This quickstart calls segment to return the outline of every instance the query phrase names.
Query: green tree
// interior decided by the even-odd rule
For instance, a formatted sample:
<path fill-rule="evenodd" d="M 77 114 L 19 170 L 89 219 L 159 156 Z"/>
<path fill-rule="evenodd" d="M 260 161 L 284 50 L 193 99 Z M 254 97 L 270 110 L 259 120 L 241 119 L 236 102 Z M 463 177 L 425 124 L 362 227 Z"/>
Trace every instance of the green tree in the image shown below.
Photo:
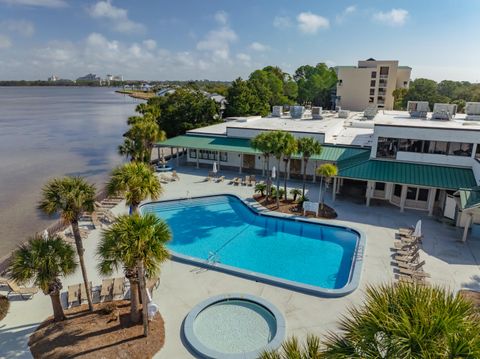
<path fill-rule="evenodd" d="M 335 70 L 322 63 L 320 63 L 315 66 L 305 65 L 298 68 L 293 77 L 298 85 L 298 103 L 310 103 L 317 106 L 321 106 L 324 108 L 330 108 L 331 104 L 331 95 L 336 86 L 337 80 L 337 76 Z"/>
<path fill-rule="evenodd" d="M 339 359 L 354 358 L 364 359 L 385 358 L 480 358 L 480 327 L 478 323 L 478 316 L 472 304 L 458 295 L 454 296 L 450 293 L 438 287 L 428 287 L 416 285 L 396 284 L 368 288 L 366 292 L 366 301 L 362 307 L 350 309 L 348 313 L 340 322 L 340 333 L 330 333 L 324 342 L 326 349 L 323 354 L 325 358 Z"/>
<path fill-rule="evenodd" d="M 405 104 L 404 103 L 404 99 L 408 91 L 406 88 L 398 88 L 393 91 L 394 102 L 393 109 L 396 110 L 405 110 L 406 108 Z"/>
<path fill-rule="evenodd" d="M 266 351 L 261 354 L 260 359 L 318 359 L 323 358 L 321 350 L 321 343 L 320 338 L 312 335 L 308 335 L 305 344 L 301 345 L 296 337 L 292 337 L 286 340 L 281 346 L 281 350 L 277 351 Z"/>
<path fill-rule="evenodd" d="M 283 140 L 282 149 L 282 153 L 284 165 L 284 186 L 285 200 L 289 199 L 288 198 L 287 185 L 288 170 L 289 166 L 292 156 L 298 152 L 298 144 L 296 139 L 290 133 L 286 133 Z"/>
<path fill-rule="evenodd" d="M 256 115 L 267 116 L 270 112 L 271 104 L 274 95 L 270 88 L 269 80 L 269 75 L 267 72 L 260 70 L 256 70 L 249 76 L 248 84 L 251 88 L 254 96 L 253 97 L 254 101 L 251 102 L 251 108 L 252 114 Z M 272 74 L 270 77 L 277 79 Z"/>
<path fill-rule="evenodd" d="M 159 127 L 164 130 L 168 138 L 183 134 L 189 130 L 213 124 L 220 122 L 220 109 L 218 104 L 213 100 L 206 97 L 204 93 L 199 90 L 187 87 L 177 88 L 174 93 L 160 97 L 154 97 L 148 100 L 148 104 L 157 107 L 160 115 L 157 119 Z"/>
<path fill-rule="evenodd" d="M 251 146 L 255 149 L 261 152 L 264 159 L 263 164 L 263 172 L 265 172 L 265 168 L 266 166 L 267 184 L 267 197 L 270 193 L 271 182 L 270 175 L 270 157 L 273 153 L 274 145 L 272 142 L 272 138 L 269 136 L 267 132 L 263 132 L 254 137 L 251 141 Z"/>
<path fill-rule="evenodd" d="M 254 188 L 255 193 L 261 193 L 259 194 L 263 197 L 265 194 L 266 189 L 266 185 L 263 183 L 257 183 L 255 186 L 255 190 Z"/>
<path fill-rule="evenodd" d="M 317 140 L 312 137 L 306 137 L 297 139 L 297 144 L 298 152 L 302 155 L 303 165 L 304 163 L 303 172 L 303 177 L 302 196 L 305 196 L 305 192 L 306 174 L 308 162 L 310 158 L 314 155 L 319 155 L 322 150 L 322 146 Z"/>
<path fill-rule="evenodd" d="M 293 201 L 296 202 L 297 198 L 297 197 L 302 195 L 302 191 L 299 189 L 294 188 L 290 190 L 290 193 L 293 197 Z"/>
<path fill-rule="evenodd" d="M 255 101 L 255 96 L 253 91 L 251 87 L 248 82 L 241 79 L 242 78 L 237 78 L 232 84 L 232 85 L 228 90 L 226 98 L 227 103 L 225 111 L 225 116 L 246 116 L 254 114 L 253 104 Z"/>
<path fill-rule="evenodd" d="M 60 294 L 62 287 L 60 277 L 69 275 L 74 273 L 77 265 L 75 258 L 75 252 L 72 246 L 64 241 L 58 236 L 50 236 L 46 238 L 38 237 L 31 238 L 26 244 L 23 244 L 13 253 L 9 269 L 9 273 L 12 279 L 19 283 L 32 282 L 42 290 L 44 294 L 50 296 L 55 321 L 61 321 L 65 319 L 64 313 L 60 298 Z"/>
<path fill-rule="evenodd" d="M 126 276 L 130 282 L 131 300 L 131 320 L 137 323 L 140 319 L 140 306 L 138 293 L 141 292 L 143 307 L 142 311 L 144 331 L 144 337 L 149 335 L 147 306 L 148 300 L 146 290 L 146 277 L 151 278 L 158 276 L 161 264 L 169 258 L 169 253 L 165 244 L 172 239 L 171 232 L 167 224 L 152 214 L 141 215 L 136 213 L 130 216 L 120 216 L 116 222 L 109 228 L 103 231 L 97 250 L 97 256 L 100 260 L 97 268 L 102 275 L 111 275 L 115 269 L 123 268 Z"/>
<path fill-rule="evenodd" d="M 437 83 L 432 80 L 422 78 L 418 78 L 411 82 L 408 91 L 404 97 L 403 102 L 404 107 L 406 107 L 408 101 L 428 101 L 431 109 L 433 109 L 434 103 L 446 103 L 451 102 L 449 98 L 443 95 L 440 95 L 437 91 Z"/>
<path fill-rule="evenodd" d="M 150 198 L 155 200 L 162 194 L 163 190 L 159 181 L 149 165 L 141 162 L 131 162 L 115 168 L 112 172 L 110 179 L 106 186 L 108 195 L 117 195 L 121 194 L 125 195 L 126 203 L 130 208 L 130 213 L 137 213 L 140 203 L 150 197 Z"/>
<path fill-rule="evenodd" d="M 77 251 L 83 278 L 87 294 L 87 298 L 90 311 L 93 311 L 93 306 L 88 278 L 84 260 L 84 249 L 79 227 L 79 220 L 84 212 L 91 213 L 94 211 L 95 195 L 95 186 L 88 183 L 84 178 L 78 177 L 66 177 L 62 178 L 56 178 L 48 182 L 42 189 L 42 197 L 37 207 L 49 216 L 58 215 L 66 222 L 70 223 L 75 241 Z"/>
<path fill-rule="evenodd" d="M 324 204 L 326 185 L 328 184 L 332 177 L 334 177 L 338 175 L 338 167 L 333 164 L 329 163 L 325 163 L 320 166 L 316 169 L 317 174 L 321 176 L 320 187 L 321 207 L 323 210 Z M 325 186 L 324 184 L 323 182 L 325 182 Z"/>

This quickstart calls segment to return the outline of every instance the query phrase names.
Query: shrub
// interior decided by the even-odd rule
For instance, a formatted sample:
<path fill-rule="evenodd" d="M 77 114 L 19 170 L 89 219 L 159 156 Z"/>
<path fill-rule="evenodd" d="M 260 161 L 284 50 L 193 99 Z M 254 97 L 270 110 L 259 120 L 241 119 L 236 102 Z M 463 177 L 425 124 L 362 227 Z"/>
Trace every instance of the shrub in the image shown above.
<path fill-rule="evenodd" d="M 101 310 L 101 314 L 105 315 L 109 315 L 116 311 L 117 309 L 117 308 L 116 304 L 111 302 L 112 303 L 108 303 L 102 306 Z"/>
<path fill-rule="evenodd" d="M 2 295 L 0 295 L 0 321 L 7 315 L 9 308 L 10 303 L 9 302 L 8 298 Z"/>

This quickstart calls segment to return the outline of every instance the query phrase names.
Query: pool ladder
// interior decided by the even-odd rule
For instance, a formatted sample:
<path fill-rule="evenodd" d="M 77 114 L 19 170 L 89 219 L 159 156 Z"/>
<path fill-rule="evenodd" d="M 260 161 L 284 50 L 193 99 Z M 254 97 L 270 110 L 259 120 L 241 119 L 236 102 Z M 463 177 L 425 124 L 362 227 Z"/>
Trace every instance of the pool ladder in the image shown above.
<path fill-rule="evenodd" d="M 209 252 L 209 255 L 206 261 L 206 263 L 211 265 L 215 265 L 215 264 L 220 262 L 220 259 L 218 253 L 213 252 Z"/>

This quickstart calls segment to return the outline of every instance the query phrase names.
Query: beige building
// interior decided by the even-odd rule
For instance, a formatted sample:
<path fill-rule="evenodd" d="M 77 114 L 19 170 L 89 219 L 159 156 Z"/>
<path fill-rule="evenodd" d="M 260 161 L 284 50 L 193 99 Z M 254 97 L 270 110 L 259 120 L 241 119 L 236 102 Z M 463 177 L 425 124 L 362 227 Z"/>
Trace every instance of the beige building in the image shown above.
<path fill-rule="evenodd" d="M 337 98 L 336 105 L 343 109 L 355 111 L 363 111 L 370 106 L 374 106 L 380 109 L 392 110 L 394 102 L 393 91 L 398 88 L 408 88 L 411 72 L 411 68 L 407 66 L 399 66 L 397 61 L 377 61 L 372 58 L 367 60 L 358 62 L 358 66 L 340 66 L 336 67 L 338 79 L 337 86 Z"/>

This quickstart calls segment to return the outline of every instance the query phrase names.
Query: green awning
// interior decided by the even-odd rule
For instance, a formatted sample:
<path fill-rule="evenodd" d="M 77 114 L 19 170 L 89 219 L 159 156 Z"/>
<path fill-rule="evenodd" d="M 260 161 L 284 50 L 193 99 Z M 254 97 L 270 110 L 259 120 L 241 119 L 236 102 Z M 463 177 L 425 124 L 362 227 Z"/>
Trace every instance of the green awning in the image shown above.
<path fill-rule="evenodd" d="M 171 138 L 157 144 L 158 146 L 167 147 L 193 148 L 224 152 L 235 152 L 251 154 L 259 154 L 260 152 L 251 147 L 249 139 L 226 137 L 187 135 L 183 135 Z M 322 154 L 313 156 L 310 160 L 334 162 L 342 163 L 360 155 L 368 157 L 370 150 L 366 149 L 341 146 L 323 145 Z M 299 158 L 299 156 L 293 156 Z"/>
<path fill-rule="evenodd" d="M 472 187 L 476 185 L 476 181 L 472 170 L 468 168 L 439 166 L 434 165 L 404 162 L 375 160 L 371 159 L 361 163 L 341 169 L 338 176 L 346 178 L 403 184 L 430 187 L 453 190 L 464 188 Z"/>
<path fill-rule="evenodd" d="M 464 210 L 475 209 L 479 209 L 480 207 L 480 187 L 476 186 L 478 187 L 468 188 L 461 188 L 458 192 L 458 193 L 460 197 L 460 201 L 461 209 Z"/>

